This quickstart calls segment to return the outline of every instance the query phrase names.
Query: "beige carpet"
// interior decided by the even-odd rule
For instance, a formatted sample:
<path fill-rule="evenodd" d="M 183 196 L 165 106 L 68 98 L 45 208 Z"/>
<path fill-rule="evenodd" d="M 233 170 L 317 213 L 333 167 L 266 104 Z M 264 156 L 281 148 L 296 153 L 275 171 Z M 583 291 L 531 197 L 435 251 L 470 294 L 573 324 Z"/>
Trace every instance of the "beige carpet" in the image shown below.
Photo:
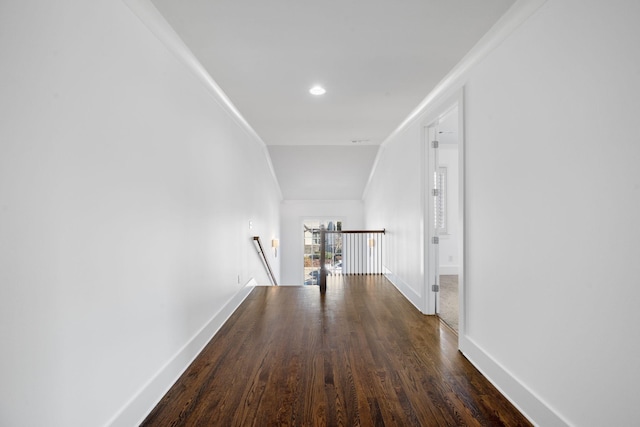
<path fill-rule="evenodd" d="M 438 312 L 439 316 L 452 328 L 457 332 L 458 328 L 458 275 L 440 275 L 440 294 Z"/>

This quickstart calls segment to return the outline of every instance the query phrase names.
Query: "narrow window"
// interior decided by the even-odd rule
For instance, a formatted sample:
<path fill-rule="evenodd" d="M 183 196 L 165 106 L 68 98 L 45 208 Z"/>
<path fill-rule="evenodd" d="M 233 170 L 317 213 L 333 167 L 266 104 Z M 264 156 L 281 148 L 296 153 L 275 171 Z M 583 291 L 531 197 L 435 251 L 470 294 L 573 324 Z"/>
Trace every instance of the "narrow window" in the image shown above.
<path fill-rule="evenodd" d="M 435 187 L 438 191 L 435 200 L 435 227 L 439 235 L 440 234 L 446 234 L 447 232 L 447 168 L 441 165 L 435 175 Z"/>

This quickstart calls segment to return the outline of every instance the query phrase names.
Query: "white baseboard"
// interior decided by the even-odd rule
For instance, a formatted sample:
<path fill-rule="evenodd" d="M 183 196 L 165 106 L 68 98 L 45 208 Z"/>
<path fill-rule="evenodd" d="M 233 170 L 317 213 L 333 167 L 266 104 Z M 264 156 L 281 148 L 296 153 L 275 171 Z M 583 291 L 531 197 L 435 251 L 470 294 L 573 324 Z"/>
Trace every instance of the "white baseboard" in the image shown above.
<path fill-rule="evenodd" d="M 530 421 L 536 426 L 555 427 L 566 427 L 571 425 L 537 396 L 525 385 L 516 378 L 471 339 L 461 335 L 459 339 L 459 349 L 470 362 Z"/>
<path fill-rule="evenodd" d="M 222 326 L 254 288 L 258 284 L 252 278 L 246 286 L 240 289 L 175 355 L 172 359 L 167 362 L 154 377 L 149 380 L 141 389 L 106 425 L 112 427 L 128 427 L 140 424 L 156 405 Z"/>
<path fill-rule="evenodd" d="M 441 265 L 443 266 L 439 266 L 439 274 L 442 275 L 458 275 L 459 270 L 457 265 Z"/>
<path fill-rule="evenodd" d="M 239 290 L 201 330 L 197 332 L 187 344 L 127 403 L 106 425 L 112 427 L 139 425 L 175 382 L 253 289 L 258 284 L 252 279 L 246 286 Z M 565 420 L 504 368 L 470 338 L 462 335 L 459 338 L 459 349 L 471 363 L 519 410 L 535 425 L 554 427 L 565 427 L 569 425 Z M 385 268 L 385 275 L 407 299 L 419 309 L 420 296 L 407 284 Z"/>
<path fill-rule="evenodd" d="M 422 298 L 412 287 L 390 271 L 384 266 L 384 275 L 416 308 L 422 312 L 421 304 Z"/>

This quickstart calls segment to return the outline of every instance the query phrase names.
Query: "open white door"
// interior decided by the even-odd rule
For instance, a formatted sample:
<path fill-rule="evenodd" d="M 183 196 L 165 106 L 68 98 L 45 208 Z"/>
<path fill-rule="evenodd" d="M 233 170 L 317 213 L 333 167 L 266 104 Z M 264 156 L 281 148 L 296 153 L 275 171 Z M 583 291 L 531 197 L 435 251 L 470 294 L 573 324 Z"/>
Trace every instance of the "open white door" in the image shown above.
<path fill-rule="evenodd" d="M 428 291 L 431 293 L 430 301 L 432 301 L 430 309 L 437 314 L 439 305 L 439 234 L 436 226 L 437 222 L 438 198 L 439 190 L 437 186 L 438 156 L 439 147 L 438 134 L 438 123 L 437 121 L 427 128 L 427 142 L 428 146 L 426 183 L 428 204 L 427 202 L 427 248 L 428 255 L 427 282 Z"/>
<path fill-rule="evenodd" d="M 460 109 L 461 99 L 450 104 L 432 121 L 425 128 L 425 245 L 426 259 L 425 282 L 425 301 L 427 312 L 439 315 L 449 326 L 458 332 L 461 321 L 463 295 L 462 288 L 464 243 L 463 226 L 463 192 L 462 131 L 462 117 Z"/>

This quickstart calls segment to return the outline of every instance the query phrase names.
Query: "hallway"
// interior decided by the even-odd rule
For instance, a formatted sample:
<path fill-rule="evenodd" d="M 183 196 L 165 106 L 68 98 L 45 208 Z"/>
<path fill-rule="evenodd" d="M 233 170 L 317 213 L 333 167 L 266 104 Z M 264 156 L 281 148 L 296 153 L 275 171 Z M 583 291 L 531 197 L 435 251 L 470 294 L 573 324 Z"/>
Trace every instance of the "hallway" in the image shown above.
<path fill-rule="evenodd" d="M 436 316 L 423 316 L 382 276 L 331 276 L 325 297 L 321 297 L 317 287 L 256 287 L 147 418 L 143 426 L 248 425 L 319 425 L 338 426 L 397 425 L 430 426 L 439 425 L 514 426 L 531 424 L 457 351 L 457 338 Z"/>

